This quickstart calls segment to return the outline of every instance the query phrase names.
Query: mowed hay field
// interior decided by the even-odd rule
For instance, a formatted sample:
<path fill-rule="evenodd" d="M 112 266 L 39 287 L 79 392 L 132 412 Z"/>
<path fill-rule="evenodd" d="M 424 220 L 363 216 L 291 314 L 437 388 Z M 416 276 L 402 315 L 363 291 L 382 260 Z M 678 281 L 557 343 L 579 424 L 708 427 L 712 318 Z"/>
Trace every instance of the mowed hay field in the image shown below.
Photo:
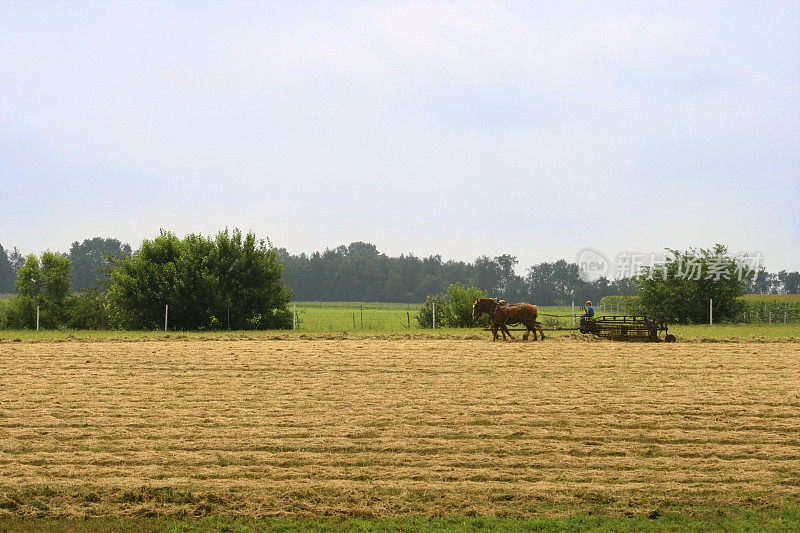
<path fill-rule="evenodd" d="M 113 342 L 1 342 L 0 352 L 0 516 L 269 515 L 456 515 L 549 516 L 594 513 L 617 516 L 661 511 L 797 504 L 800 486 L 800 343 L 788 341 L 711 343 L 633 344 L 560 337 L 534 343 L 455 339 L 355 338 L 338 339 L 117 341 Z"/>

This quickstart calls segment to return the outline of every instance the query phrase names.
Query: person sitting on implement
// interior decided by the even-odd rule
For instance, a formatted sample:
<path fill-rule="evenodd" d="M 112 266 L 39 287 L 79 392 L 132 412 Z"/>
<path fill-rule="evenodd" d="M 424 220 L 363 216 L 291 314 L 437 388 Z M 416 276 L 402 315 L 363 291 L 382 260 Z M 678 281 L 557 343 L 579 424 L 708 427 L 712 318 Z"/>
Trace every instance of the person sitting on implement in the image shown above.
<path fill-rule="evenodd" d="M 583 328 L 586 326 L 586 322 L 588 318 L 593 318 L 595 313 L 591 301 L 587 299 L 586 304 L 587 308 L 585 312 L 580 316 L 580 327 Z"/>

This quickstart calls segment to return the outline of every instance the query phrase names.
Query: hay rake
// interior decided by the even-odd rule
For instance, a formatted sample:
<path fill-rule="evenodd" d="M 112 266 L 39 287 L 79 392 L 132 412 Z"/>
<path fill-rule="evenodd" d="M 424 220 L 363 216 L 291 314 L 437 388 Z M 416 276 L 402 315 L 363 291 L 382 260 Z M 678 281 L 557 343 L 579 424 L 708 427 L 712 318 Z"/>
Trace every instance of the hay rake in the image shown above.
<path fill-rule="evenodd" d="M 646 316 L 615 316 L 600 316 L 587 319 L 584 325 L 575 329 L 585 334 L 593 334 L 599 337 L 614 340 L 640 341 L 651 342 L 675 342 L 676 338 L 673 334 L 668 333 L 668 327 L 665 323 Z"/>
<path fill-rule="evenodd" d="M 658 342 L 675 342 L 676 338 L 673 334 L 669 333 L 667 323 L 645 316 L 622 316 L 614 315 L 588 318 L 582 326 L 570 328 L 558 328 L 557 331 L 578 331 L 584 334 L 592 334 L 598 337 L 612 340 L 625 341 Z M 551 315 L 540 313 L 544 316 L 551 316 L 561 318 L 573 318 L 569 316 Z M 508 331 L 526 331 L 526 329 L 515 328 Z M 485 328 L 487 332 L 491 328 Z"/>

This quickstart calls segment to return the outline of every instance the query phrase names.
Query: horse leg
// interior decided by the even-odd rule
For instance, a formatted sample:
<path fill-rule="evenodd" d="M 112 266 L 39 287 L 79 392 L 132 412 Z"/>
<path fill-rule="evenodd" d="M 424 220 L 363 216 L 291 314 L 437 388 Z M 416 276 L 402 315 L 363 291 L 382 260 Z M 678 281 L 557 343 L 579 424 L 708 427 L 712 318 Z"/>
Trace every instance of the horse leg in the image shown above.
<path fill-rule="evenodd" d="M 514 337 L 512 336 L 505 323 L 504 322 L 501 326 L 503 331 L 504 341 L 505 339 L 506 334 L 508 334 L 508 337 L 512 340 L 514 340 Z"/>
<path fill-rule="evenodd" d="M 541 335 L 541 339 L 544 340 L 545 338 L 545 337 L 541 323 L 537 322 L 534 322 L 535 327 L 539 330 L 539 332 Z"/>
<path fill-rule="evenodd" d="M 498 325 L 494 323 L 492 323 L 491 330 L 493 334 L 493 338 L 492 341 L 496 341 L 498 338 Z"/>
<path fill-rule="evenodd" d="M 528 323 L 524 323 L 526 330 L 522 337 L 524 341 L 528 340 L 531 329 L 530 325 Z M 536 340 L 536 334 L 534 329 L 534 340 Z"/>
<path fill-rule="evenodd" d="M 529 322 L 525 324 L 527 329 L 528 329 L 528 333 L 532 332 L 533 334 L 533 341 L 537 341 L 537 334 L 536 323 L 534 322 Z"/>

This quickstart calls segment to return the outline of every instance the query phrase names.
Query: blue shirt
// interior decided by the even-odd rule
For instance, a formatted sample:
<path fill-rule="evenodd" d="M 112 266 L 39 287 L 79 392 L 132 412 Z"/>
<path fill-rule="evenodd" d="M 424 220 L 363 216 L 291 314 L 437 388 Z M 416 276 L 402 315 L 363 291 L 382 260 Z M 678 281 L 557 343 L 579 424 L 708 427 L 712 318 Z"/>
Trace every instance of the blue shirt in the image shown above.
<path fill-rule="evenodd" d="M 587 306 L 586 317 L 594 317 L 594 313 L 595 314 L 593 306 Z"/>

